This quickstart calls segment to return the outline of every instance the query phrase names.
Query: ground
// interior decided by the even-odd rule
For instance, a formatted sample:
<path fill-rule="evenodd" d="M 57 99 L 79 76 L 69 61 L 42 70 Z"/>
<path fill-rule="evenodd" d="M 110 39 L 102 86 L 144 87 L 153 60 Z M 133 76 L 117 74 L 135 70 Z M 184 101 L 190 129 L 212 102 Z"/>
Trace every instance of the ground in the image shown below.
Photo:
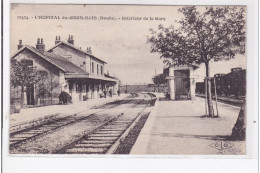
<path fill-rule="evenodd" d="M 203 117 L 205 114 L 205 103 L 203 98 L 197 98 L 193 101 L 188 100 L 172 101 L 167 101 L 163 99 L 163 94 L 156 94 L 158 98 L 154 106 L 149 108 L 149 116 L 144 116 L 132 130 L 118 148 L 115 154 L 153 154 L 176 155 L 214 155 L 218 154 L 237 155 L 245 154 L 245 141 L 230 141 L 229 138 L 239 113 L 240 107 L 230 105 L 223 103 L 218 103 L 219 118 L 213 118 Z M 70 114 L 77 114 L 77 116 L 89 116 L 88 118 L 77 123 L 62 128 L 20 146 L 18 150 L 14 149 L 10 152 L 17 153 L 49 153 L 63 145 L 72 141 L 83 133 L 87 133 L 101 123 L 108 120 L 114 116 L 125 112 L 125 116 L 131 116 L 135 114 L 134 112 L 142 109 L 142 106 L 131 106 L 131 104 L 135 104 L 140 101 L 135 103 L 131 101 L 124 104 L 119 100 L 124 100 L 124 98 L 129 95 L 124 95 L 119 98 L 117 97 L 105 99 L 101 99 L 70 105 L 59 105 L 36 108 L 25 109 L 19 114 L 14 114 L 10 116 L 10 125 L 16 127 L 29 122 L 35 121 L 54 114 L 64 117 Z M 106 114 L 95 113 L 106 108 Z M 112 107 L 117 104 L 121 105 L 116 108 Z"/>
<path fill-rule="evenodd" d="M 19 124 L 28 122 L 42 118 L 46 116 L 54 115 L 58 114 L 60 116 L 64 116 L 68 115 L 82 112 L 87 111 L 95 107 L 111 102 L 116 100 L 125 98 L 128 95 L 122 93 L 120 97 L 113 95 L 115 96 L 106 98 L 101 98 L 90 100 L 86 102 L 79 102 L 75 104 L 63 105 L 55 105 L 40 107 L 33 108 L 21 109 L 20 113 L 11 114 L 10 117 L 10 126 L 17 125 Z"/>
<path fill-rule="evenodd" d="M 199 155 L 218 154 L 227 154 L 232 155 L 245 154 L 245 141 L 229 141 L 228 138 L 231 134 L 234 125 L 238 116 L 240 108 L 238 107 L 221 103 L 218 103 L 219 114 L 219 118 L 213 118 L 201 117 L 205 114 L 204 99 L 197 97 L 195 101 L 161 101 L 157 102 L 156 108 L 155 112 L 150 115 L 135 144 L 130 154 L 165 154 L 169 155 L 173 154 L 190 155 L 195 154 Z"/>
<path fill-rule="evenodd" d="M 74 114 L 70 115 L 73 112 L 69 112 L 65 115 L 58 116 L 48 121 L 48 119 L 42 118 L 44 120 L 40 121 L 39 115 L 36 115 L 38 119 L 25 122 L 21 125 L 14 125 L 19 129 L 16 129 L 11 126 L 10 135 L 10 154 L 53 154 L 51 153 L 59 154 L 103 154 L 107 152 L 110 147 L 118 141 L 121 135 L 126 132 L 131 125 L 136 119 L 136 118 L 141 116 L 143 112 L 149 109 L 152 97 L 148 94 L 134 94 L 136 95 L 117 97 L 115 100 L 111 99 L 102 99 L 103 103 L 104 104 L 96 105 L 91 108 L 87 106 L 93 105 L 96 100 L 80 103 L 83 108 L 75 109 L 80 104 L 66 105 L 71 109 L 74 108 Z M 30 115 L 26 114 L 19 114 L 24 117 L 28 120 L 27 116 L 31 117 L 38 112 L 37 110 L 43 108 L 34 108 L 35 113 Z M 60 104 L 52 107 L 53 112 L 59 113 Z M 54 108 L 55 107 L 58 109 L 55 112 Z M 41 114 L 45 117 L 47 115 Z"/>

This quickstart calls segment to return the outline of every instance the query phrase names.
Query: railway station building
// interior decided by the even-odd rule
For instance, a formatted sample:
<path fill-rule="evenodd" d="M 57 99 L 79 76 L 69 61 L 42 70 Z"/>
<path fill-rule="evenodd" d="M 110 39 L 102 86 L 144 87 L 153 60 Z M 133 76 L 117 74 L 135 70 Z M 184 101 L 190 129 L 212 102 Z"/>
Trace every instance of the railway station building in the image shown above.
<path fill-rule="evenodd" d="M 93 55 L 89 46 L 86 51 L 74 46 L 73 36 L 69 36 L 68 41 L 61 41 L 59 36 L 56 36 L 55 45 L 46 51 L 43 39 L 38 39 L 35 47 L 28 45 L 23 45 L 21 40 L 19 41 L 18 50 L 11 58 L 18 61 L 25 60 L 30 62 L 37 72 L 45 74 L 49 77 L 42 81 L 38 81 L 35 83 L 27 86 L 22 90 L 18 87 L 13 89 L 14 95 L 18 97 L 23 94 L 23 103 L 26 105 L 39 105 L 43 98 L 45 102 L 50 101 L 52 105 L 58 102 L 59 94 L 63 91 L 69 93 L 72 98 L 72 102 L 75 103 L 79 101 L 84 101 L 90 99 L 94 99 L 104 97 L 104 92 L 116 94 L 119 86 L 119 80 L 115 77 L 109 76 L 109 74 L 105 74 L 105 67 L 107 63 L 101 59 Z M 11 90 L 11 96 L 12 94 L 12 88 Z"/>
<path fill-rule="evenodd" d="M 196 65 L 190 65 L 184 64 L 186 65 L 172 65 L 164 68 L 164 74 L 166 74 L 166 76 L 168 92 L 170 95 L 170 100 L 181 99 L 189 99 L 193 100 L 195 99 L 196 79 L 198 79 L 198 76 L 194 75 L 194 71 L 199 67 Z"/>

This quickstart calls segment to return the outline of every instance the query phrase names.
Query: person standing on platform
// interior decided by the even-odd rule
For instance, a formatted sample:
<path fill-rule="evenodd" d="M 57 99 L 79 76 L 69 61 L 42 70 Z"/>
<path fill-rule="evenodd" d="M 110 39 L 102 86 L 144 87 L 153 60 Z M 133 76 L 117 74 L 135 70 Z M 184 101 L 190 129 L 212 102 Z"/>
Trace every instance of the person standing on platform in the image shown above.
<path fill-rule="evenodd" d="M 104 94 L 105 99 L 106 98 L 107 92 L 105 88 L 103 92 Z"/>
<path fill-rule="evenodd" d="M 109 93 L 112 98 L 112 89 L 111 90 L 110 88 Z"/>

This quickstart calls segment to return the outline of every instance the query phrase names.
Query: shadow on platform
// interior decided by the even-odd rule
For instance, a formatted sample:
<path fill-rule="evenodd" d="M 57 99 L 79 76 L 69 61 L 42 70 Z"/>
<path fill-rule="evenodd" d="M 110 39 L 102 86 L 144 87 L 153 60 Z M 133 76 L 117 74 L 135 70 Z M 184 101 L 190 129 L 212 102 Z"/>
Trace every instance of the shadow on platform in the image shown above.
<path fill-rule="evenodd" d="M 175 100 L 170 100 L 165 98 L 167 97 L 159 97 L 159 101 L 189 101 L 192 99 L 185 97 L 176 98 Z"/>
<path fill-rule="evenodd" d="M 164 137 L 169 137 L 186 138 L 195 138 L 199 139 L 212 140 L 229 141 L 239 141 L 234 139 L 230 136 L 232 135 L 198 135 L 190 134 L 174 133 L 159 133 L 157 134 L 153 134 L 156 135 L 162 135 Z"/>

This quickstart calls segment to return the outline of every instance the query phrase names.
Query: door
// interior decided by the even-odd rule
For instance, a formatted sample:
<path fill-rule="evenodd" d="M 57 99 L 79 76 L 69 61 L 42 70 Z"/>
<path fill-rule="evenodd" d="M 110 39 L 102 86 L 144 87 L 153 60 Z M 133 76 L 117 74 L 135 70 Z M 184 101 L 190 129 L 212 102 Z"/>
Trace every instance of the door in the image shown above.
<path fill-rule="evenodd" d="M 34 105 L 34 87 L 32 83 L 30 86 L 29 84 L 26 88 L 27 103 L 27 105 Z"/>
<path fill-rule="evenodd" d="M 185 99 L 188 95 L 190 88 L 189 71 L 190 70 L 176 70 L 174 71 L 175 81 L 175 91 L 176 95 L 175 93 L 176 98 L 183 98 L 183 95 Z"/>
<path fill-rule="evenodd" d="M 94 84 L 91 84 L 91 89 L 90 87 L 91 93 L 91 99 L 94 99 Z"/>
<path fill-rule="evenodd" d="M 175 96 L 177 97 L 181 97 L 179 96 L 183 94 L 183 79 L 180 77 L 176 77 L 175 80 Z"/>

